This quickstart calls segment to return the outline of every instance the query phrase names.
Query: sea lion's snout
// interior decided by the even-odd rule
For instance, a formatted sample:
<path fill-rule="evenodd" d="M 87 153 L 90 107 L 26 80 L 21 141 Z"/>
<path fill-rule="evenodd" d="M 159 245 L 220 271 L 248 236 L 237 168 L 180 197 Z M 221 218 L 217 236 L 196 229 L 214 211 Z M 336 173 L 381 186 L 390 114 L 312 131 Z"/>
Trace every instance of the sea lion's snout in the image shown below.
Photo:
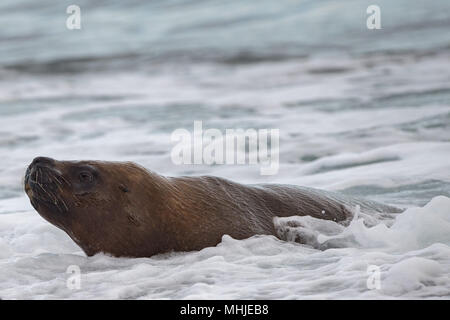
<path fill-rule="evenodd" d="M 35 166 L 50 166 L 54 165 L 55 161 L 54 159 L 46 157 L 35 157 L 30 165 L 30 167 Z"/>
<path fill-rule="evenodd" d="M 49 182 L 49 177 L 46 173 L 48 169 L 52 170 L 54 166 L 55 160 L 45 157 L 37 157 L 33 159 L 33 160 L 26 170 L 24 182 L 25 182 L 25 190 L 28 195 L 28 190 L 31 189 L 33 184 L 41 184 Z M 41 176 L 39 177 L 40 172 Z"/>
<path fill-rule="evenodd" d="M 61 191 L 62 182 L 60 178 L 61 176 L 59 172 L 55 167 L 56 161 L 50 158 L 44 157 L 36 157 L 27 168 L 24 180 L 24 188 L 32 203 L 35 208 L 37 203 L 45 203 L 48 205 L 54 205 L 61 211 L 67 211 L 67 207 L 60 195 L 58 191 Z"/>

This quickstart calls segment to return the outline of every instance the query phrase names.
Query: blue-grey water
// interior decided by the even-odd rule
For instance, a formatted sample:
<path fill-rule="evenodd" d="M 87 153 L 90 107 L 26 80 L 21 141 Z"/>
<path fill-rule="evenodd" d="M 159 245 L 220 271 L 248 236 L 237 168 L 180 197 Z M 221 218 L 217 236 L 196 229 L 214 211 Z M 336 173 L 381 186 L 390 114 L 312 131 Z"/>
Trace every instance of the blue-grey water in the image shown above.
<path fill-rule="evenodd" d="M 450 298 L 450 4 L 449 0 L 417 1 L 396 0 L 300 1 L 199 1 L 33 1 L 1 0 L 0 11 L 0 298 L 205 298 L 265 298 L 288 299 L 319 298 Z M 69 237 L 37 216 L 22 189 L 22 178 L 27 164 L 38 154 L 63 159 L 133 160 L 163 175 L 217 175 L 245 183 L 265 182 L 288 183 L 339 191 L 409 208 L 388 227 L 383 224 L 368 229 L 358 218 L 347 228 L 305 218 L 293 219 L 312 233 L 317 241 L 334 237 L 345 244 L 344 248 L 323 250 L 261 236 L 238 242 L 226 236 L 219 246 L 198 252 L 173 254 L 149 259 L 117 259 L 101 255 L 87 259 Z M 259 166 L 204 165 L 178 166 L 171 162 L 171 133 L 178 128 L 192 129 L 195 120 L 202 120 L 204 128 L 275 128 L 280 130 L 280 171 L 274 176 L 260 176 Z M 82 269 L 82 286 L 78 291 L 66 288 L 66 268 L 75 264 Z M 67 7 L 73 3 L 81 7 L 81 30 L 66 29 Z M 374 3 L 381 8 L 381 30 L 368 30 L 366 8 Z M 370 290 L 366 284 L 370 264 L 381 269 L 381 289 Z"/>

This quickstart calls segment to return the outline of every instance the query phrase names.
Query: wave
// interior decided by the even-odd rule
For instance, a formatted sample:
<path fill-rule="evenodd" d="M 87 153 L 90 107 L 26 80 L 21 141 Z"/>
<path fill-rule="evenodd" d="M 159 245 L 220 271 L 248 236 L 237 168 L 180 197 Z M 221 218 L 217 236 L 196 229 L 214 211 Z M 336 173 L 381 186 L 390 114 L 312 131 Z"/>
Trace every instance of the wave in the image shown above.
<path fill-rule="evenodd" d="M 3 27 L 0 31 L 2 46 L 0 53 L 0 66 L 19 71 L 35 73 L 95 71 L 117 68 L 126 70 L 130 67 L 144 67 L 149 64 L 211 62 L 231 64 L 244 64 L 275 61 L 332 53 L 356 55 L 379 54 L 394 58 L 398 55 L 426 55 L 448 50 L 450 39 L 447 31 L 450 12 L 449 2 L 445 0 L 428 1 L 422 0 L 412 2 L 405 0 L 395 1 L 381 0 L 377 3 L 382 9 L 382 29 L 373 31 L 365 29 L 366 9 L 371 3 L 366 1 L 355 0 L 336 3 L 332 0 L 320 1 L 298 1 L 283 0 L 275 2 L 268 0 L 245 3 L 239 0 L 202 2 L 190 1 L 169 1 L 133 2 L 125 6 L 116 0 L 103 1 L 99 6 L 84 0 L 77 2 L 82 11 L 82 30 L 68 31 L 64 24 L 66 7 L 63 3 L 57 4 L 50 0 L 41 1 L 38 7 L 26 1 L 4 0 L 1 5 L 0 16 L 5 26 L 17 26 L 19 21 L 27 21 L 18 27 Z M 327 73 L 343 72 L 339 69 L 318 69 L 311 72 Z"/>
<path fill-rule="evenodd" d="M 325 250 L 331 248 L 382 248 L 389 251 L 404 252 L 425 248 L 435 243 L 450 245 L 450 198 L 443 196 L 434 197 L 425 207 L 416 207 L 408 209 L 393 220 L 379 220 L 378 224 L 374 226 L 367 225 L 358 208 L 354 208 L 354 218 L 347 227 L 333 221 L 319 219 L 308 216 L 299 216 L 276 218 L 274 224 L 280 236 L 286 241 L 298 241 L 317 249 Z"/>

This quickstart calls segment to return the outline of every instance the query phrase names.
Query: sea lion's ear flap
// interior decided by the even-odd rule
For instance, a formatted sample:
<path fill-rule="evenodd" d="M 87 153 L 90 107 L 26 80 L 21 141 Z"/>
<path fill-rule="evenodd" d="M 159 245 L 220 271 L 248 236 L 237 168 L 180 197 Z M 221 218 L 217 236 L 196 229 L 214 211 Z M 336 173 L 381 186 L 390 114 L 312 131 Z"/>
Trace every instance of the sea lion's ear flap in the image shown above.
<path fill-rule="evenodd" d="M 121 184 L 120 183 L 119 188 L 120 190 L 126 193 L 127 192 L 129 192 L 129 190 L 125 185 Z"/>

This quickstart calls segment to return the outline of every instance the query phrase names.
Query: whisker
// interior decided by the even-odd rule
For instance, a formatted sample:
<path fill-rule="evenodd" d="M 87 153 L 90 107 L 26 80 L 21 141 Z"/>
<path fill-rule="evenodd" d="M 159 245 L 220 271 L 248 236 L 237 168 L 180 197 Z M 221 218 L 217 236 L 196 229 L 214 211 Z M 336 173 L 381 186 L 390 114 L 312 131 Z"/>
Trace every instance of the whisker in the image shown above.
<path fill-rule="evenodd" d="M 62 175 L 58 175 L 58 177 L 62 179 L 68 186 L 71 186 L 71 183 L 65 179 Z"/>
<path fill-rule="evenodd" d="M 51 176 L 51 177 L 57 182 L 58 186 L 62 185 L 62 182 L 58 179 L 56 175 L 52 173 Z"/>
<path fill-rule="evenodd" d="M 69 186 L 71 185 L 69 181 L 56 171 L 47 168 L 37 167 L 32 180 L 29 176 L 29 181 L 33 190 L 34 197 L 38 200 L 46 202 L 51 203 L 61 212 L 65 212 L 69 211 L 69 207 L 63 198 L 63 186 L 65 185 Z"/>
<path fill-rule="evenodd" d="M 65 202 L 62 197 L 58 197 L 58 200 L 64 205 L 65 209 L 65 211 L 68 211 L 68 207 L 66 203 Z"/>
<path fill-rule="evenodd" d="M 48 195 L 51 200 L 55 201 L 56 199 L 57 198 L 52 194 L 51 194 L 46 190 L 45 189 L 42 185 L 43 184 L 38 183 L 38 186 Z M 53 195 L 53 197 L 51 196 Z"/>

